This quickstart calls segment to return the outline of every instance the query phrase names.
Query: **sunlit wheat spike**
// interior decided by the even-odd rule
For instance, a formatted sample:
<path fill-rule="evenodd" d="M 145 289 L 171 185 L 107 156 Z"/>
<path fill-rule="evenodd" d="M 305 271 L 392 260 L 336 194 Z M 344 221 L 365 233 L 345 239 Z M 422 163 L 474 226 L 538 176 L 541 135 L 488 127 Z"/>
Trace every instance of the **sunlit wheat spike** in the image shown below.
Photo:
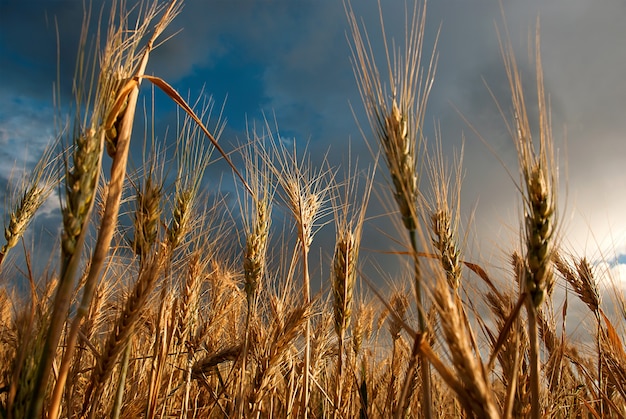
<path fill-rule="evenodd" d="M 535 306 L 538 307 L 544 299 L 546 292 L 551 286 L 553 279 L 551 264 L 552 253 L 554 245 L 551 240 L 554 232 L 554 203 L 552 185 L 547 186 L 545 170 L 539 165 L 533 165 L 528 172 L 527 178 L 528 205 L 525 216 L 525 223 L 527 246 L 527 264 L 528 270 L 526 284 L 526 289 L 530 294 Z"/>
<path fill-rule="evenodd" d="M 574 269 L 562 258 L 560 254 L 555 254 L 553 258 L 555 266 L 564 278 L 571 286 L 582 302 L 586 304 L 591 311 L 596 312 L 599 310 L 601 302 L 598 286 L 591 266 L 586 258 L 581 258 L 575 265 Z"/>
<path fill-rule="evenodd" d="M 393 311 L 394 312 L 390 315 L 389 326 L 389 332 L 393 341 L 394 341 L 400 338 L 400 333 L 403 328 L 403 324 L 406 320 L 406 316 L 409 305 L 407 294 L 401 291 L 397 291 L 392 294 L 389 303 Z"/>
<path fill-rule="evenodd" d="M 468 325 L 462 312 L 459 299 L 454 297 L 449 288 L 444 284 L 443 279 L 439 278 L 439 283 L 435 290 L 435 298 L 440 316 L 440 323 L 457 376 L 463 383 L 466 390 L 461 401 L 472 414 L 478 417 L 491 418 L 500 418 L 499 409 L 496 404 L 491 384 L 483 366 L 480 356 L 472 351 L 472 345 L 469 338 L 470 334 L 468 329 Z"/>
<path fill-rule="evenodd" d="M 268 245 L 271 215 L 271 202 L 266 198 L 256 202 L 256 216 L 254 222 L 254 230 L 247 234 L 244 252 L 244 269 L 245 291 L 248 299 L 253 301 L 256 295 L 264 274 L 265 268 L 265 259 Z"/>
<path fill-rule="evenodd" d="M 150 168 L 149 172 L 145 177 L 143 185 L 139 186 L 136 192 L 134 217 L 133 221 L 134 231 L 134 236 L 131 244 L 133 250 L 138 257 L 143 261 L 151 251 L 157 241 L 161 219 L 162 208 L 161 207 L 161 201 L 163 186 L 161 180 L 157 179 Z"/>
<path fill-rule="evenodd" d="M 352 312 L 353 291 L 355 286 L 358 267 L 358 260 L 361 243 L 361 239 L 365 217 L 371 191 L 374 173 L 365 172 L 365 177 L 367 181 L 364 188 L 359 188 L 359 175 L 357 166 L 353 169 L 349 167 L 344 182 L 337 184 L 331 195 L 331 200 L 335 216 L 335 246 L 331 276 L 331 286 L 333 294 L 333 300 L 335 320 L 335 330 L 338 337 L 342 340 L 349 325 Z"/>
<path fill-rule="evenodd" d="M 265 147 L 265 138 L 252 128 L 247 132 L 248 145 L 242 148 L 242 156 L 245 163 L 245 176 L 252 193 L 240 199 L 240 207 L 244 216 L 243 223 L 245 238 L 245 243 L 243 255 L 244 281 L 244 287 L 249 304 L 254 304 L 266 270 L 266 256 L 269 246 L 271 224 L 276 181 L 273 177 L 271 163 L 263 157 L 266 152 Z"/>
<path fill-rule="evenodd" d="M 25 232 L 27 228 L 39 209 L 46 201 L 62 179 L 59 164 L 59 154 L 55 154 L 58 150 L 58 139 L 46 146 L 41 157 L 31 172 L 11 194 L 8 205 L 10 209 L 8 226 L 5 224 L 4 235 L 6 242 L 0 249 L 0 267 L 7 252 L 16 245 Z"/>
<path fill-rule="evenodd" d="M 550 113 L 545 97 L 539 38 L 539 29 L 537 25 L 535 48 L 536 82 L 538 100 L 539 136 L 538 150 L 534 143 L 521 78 L 510 42 L 501 44 L 502 53 L 511 91 L 514 121 L 509 127 L 517 150 L 521 179 L 520 190 L 523 194 L 524 204 L 524 222 L 523 231 L 525 242 L 526 274 L 525 289 L 529 294 L 536 309 L 540 306 L 553 282 L 552 259 L 555 249 L 555 234 L 557 227 L 556 211 L 557 177 L 557 169 L 554 155 Z"/>
<path fill-rule="evenodd" d="M 553 256 L 556 250 L 557 213 L 557 169 L 553 149 L 554 145 L 549 110 L 545 96 L 540 48 L 539 25 L 537 22 L 535 37 L 535 62 L 538 120 L 537 131 L 539 135 L 538 150 L 533 142 L 532 133 L 521 77 L 508 33 L 505 43 L 500 37 L 500 45 L 511 94 L 514 122 L 508 125 L 517 151 L 521 181 L 518 187 L 523 199 L 523 223 L 522 232 L 525 251 L 523 266 L 523 290 L 528 296 L 527 304 L 531 367 L 530 384 L 532 396 L 531 417 L 537 419 L 541 416 L 540 373 L 540 362 L 538 330 L 538 312 L 543 302 L 553 287 L 554 280 L 553 269 Z"/>
<path fill-rule="evenodd" d="M 175 331 L 178 344 L 182 347 L 186 340 L 189 332 L 195 330 L 197 319 L 197 309 L 198 299 L 206 262 L 201 260 L 200 252 L 194 252 L 189 259 L 183 285 L 177 306 L 177 326 Z"/>
<path fill-rule="evenodd" d="M 187 113 L 176 141 L 176 154 L 178 167 L 171 221 L 167 229 L 167 235 L 171 247 L 176 248 L 183 243 L 185 238 L 193 228 L 193 215 L 204 176 L 205 171 L 209 163 L 214 147 L 210 144 L 205 144 L 203 132 L 191 117 Z M 214 101 L 210 98 L 202 104 L 199 117 L 207 126 L 213 115 Z M 224 128 L 224 122 L 220 114 L 215 122 L 214 139 L 218 141 Z"/>
<path fill-rule="evenodd" d="M 419 195 L 418 182 L 418 167 L 423 140 L 423 124 L 426 106 L 432 85 L 437 62 L 435 54 L 436 43 L 425 74 L 422 68 L 422 58 L 425 23 L 425 5 L 422 9 L 415 4 L 409 25 L 406 29 L 404 50 L 388 45 L 381 13 L 381 21 L 386 57 L 386 69 L 389 73 L 381 75 L 366 30 L 361 28 L 349 4 L 346 11 L 350 26 L 352 41 L 351 46 L 355 76 L 372 131 L 382 150 L 390 175 L 394 189 L 394 195 L 405 227 L 409 230 L 415 230 L 418 218 L 416 206 Z M 386 76 L 389 84 L 382 83 Z"/>
<path fill-rule="evenodd" d="M 311 303 L 310 286 L 309 253 L 314 235 L 319 227 L 318 223 L 330 210 L 325 206 L 335 173 L 330 169 L 314 169 L 310 160 L 310 155 L 306 158 L 298 158 L 295 140 L 293 146 L 293 151 L 289 150 L 282 142 L 275 143 L 270 133 L 274 161 L 268 156 L 264 157 L 276 179 L 283 193 L 283 201 L 294 219 L 298 240 L 297 249 L 302 265 L 302 303 L 307 306 Z M 305 419 L 308 414 L 310 390 L 310 351 L 311 347 L 310 330 L 310 324 L 307 318 L 305 329 L 304 372 L 302 376 L 302 383 L 300 405 Z M 322 163 L 327 166 L 327 159 Z"/>
<path fill-rule="evenodd" d="M 349 324 L 352 311 L 353 290 L 356 278 L 356 264 L 358 248 L 353 234 L 349 231 L 344 231 L 339 233 L 335 247 L 333 262 L 332 287 L 334 303 L 335 330 L 338 336 L 342 336 Z"/>
<path fill-rule="evenodd" d="M 88 129 L 77 136 L 73 154 L 73 166 L 69 167 L 65 175 L 66 189 L 66 200 L 62 211 L 64 227 L 62 234 L 62 246 L 64 263 L 68 263 L 69 258 L 76 252 L 78 240 L 83 230 L 85 222 L 93 204 L 100 160 L 101 132 L 94 129 Z"/>
<path fill-rule="evenodd" d="M 431 241 L 436 250 L 451 289 L 458 290 L 461 278 L 461 245 L 459 238 L 460 211 L 463 149 L 459 156 L 455 156 L 452 170 L 445 160 L 440 137 L 438 133 L 438 138 L 432 156 L 428 158 L 428 169 L 432 192 L 431 212 L 430 216 L 432 236 Z"/>
<path fill-rule="evenodd" d="M 352 349 L 355 355 L 358 355 L 363 347 L 364 341 L 367 341 L 370 337 L 373 330 L 374 310 L 372 306 L 363 302 L 358 302 L 354 317 L 354 323 L 352 327 Z"/>
<path fill-rule="evenodd" d="M 594 312 L 598 312 L 601 304 L 601 300 L 596 279 L 592 267 L 586 258 L 582 257 L 577 264 L 577 269 L 580 280 L 580 288 L 576 291 L 579 295 L 582 301 Z"/>
<path fill-rule="evenodd" d="M 361 28 L 349 3 L 345 6 L 350 28 L 353 70 L 372 133 L 378 143 L 387 165 L 393 186 L 393 192 L 404 226 L 409 233 L 413 253 L 415 298 L 418 305 L 424 307 L 424 299 L 422 295 L 422 272 L 418 256 L 417 241 L 420 213 L 418 201 L 421 197 L 419 189 L 419 173 L 425 139 L 423 122 L 437 64 L 436 39 L 425 71 L 422 61 L 424 45 L 426 2 L 421 5 L 414 1 L 412 13 L 407 8 L 405 24 L 404 45 L 397 47 L 395 41 L 388 43 L 380 2 L 379 11 L 386 60 L 382 66 L 377 62 L 366 30 Z M 429 419 L 432 415 L 430 368 L 422 355 L 422 414 Z M 425 332 L 427 325 L 421 308 L 418 313 L 419 332 Z M 381 75 L 379 68 L 386 68 L 386 74 Z"/>

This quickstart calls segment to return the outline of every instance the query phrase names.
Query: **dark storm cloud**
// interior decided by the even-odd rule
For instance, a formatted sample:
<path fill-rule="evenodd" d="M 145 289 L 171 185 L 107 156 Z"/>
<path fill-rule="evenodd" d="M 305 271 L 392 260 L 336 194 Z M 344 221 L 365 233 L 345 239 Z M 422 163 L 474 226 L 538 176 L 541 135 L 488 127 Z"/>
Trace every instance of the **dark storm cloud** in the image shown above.
<path fill-rule="evenodd" d="M 76 54 L 83 16 L 83 2 L 79 0 L 57 1 L 8 1 L 0 1 L 0 42 L 2 83 L 0 83 L 0 91 L 4 95 L 20 95 L 49 100 L 52 93 L 52 84 L 57 80 L 57 62 L 59 65 L 62 88 L 68 93 L 71 88 L 71 78 L 74 71 Z"/>
<path fill-rule="evenodd" d="M 332 165 L 347 161 L 349 138 L 353 155 L 359 155 L 364 166 L 372 160 L 353 118 L 350 103 L 369 136 L 350 62 L 350 51 L 346 37 L 347 26 L 342 0 L 188 1 L 168 32 L 180 32 L 153 53 L 148 71 L 172 83 L 183 95 L 215 94 L 218 109 L 228 93 L 225 114 L 230 123 L 221 140 L 228 148 L 244 138 L 246 119 L 262 124 L 263 115 L 277 119 L 281 133 L 308 145 L 317 158 L 328 150 Z M 620 0 L 585 1 L 579 0 L 525 1 L 503 0 L 507 22 L 526 88 L 531 119 L 536 118 L 534 64 L 527 59 L 528 38 L 533 36 L 537 15 L 541 17 L 541 39 L 546 88 L 551 101 L 553 124 L 561 165 L 569 170 L 561 175 L 562 184 L 569 183 L 567 214 L 563 214 L 571 241 L 589 241 L 589 226 L 602 238 L 626 230 L 623 214 L 626 207 L 626 189 L 626 77 L 626 24 L 626 5 Z M 488 86 L 501 104 L 506 117 L 510 109 L 510 97 L 494 24 L 503 29 L 498 0 L 440 0 L 428 2 L 426 43 L 426 60 L 439 28 L 438 67 L 426 118 L 428 138 L 434 139 L 434 124 L 440 124 L 444 150 L 450 154 L 465 141 L 464 209 L 468 212 L 476 205 L 476 228 L 484 245 L 503 252 L 519 244 L 510 240 L 519 227 L 519 199 L 513 183 L 518 180 L 514 147 Z M 51 100 L 52 83 L 56 78 L 56 40 L 54 18 L 60 30 L 62 88 L 69 92 L 78 35 L 82 18 L 82 1 L 28 1 L 0 1 L 0 141 L 33 141 L 34 136 L 19 132 L 18 126 L 52 126 L 52 112 L 38 115 L 39 101 Z M 377 1 L 353 1 L 354 12 L 364 20 L 377 55 L 383 59 Z M 405 2 L 381 1 L 387 32 L 398 40 L 404 34 Z M 174 105 L 167 105 L 159 116 L 159 136 L 163 139 L 165 126 L 175 127 Z M 31 97 L 31 110 L 23 108 L 22 116 L 9 115 L 18 97 Z M 211 185 L 220 176 L 233 178 L 222 163 L 210 167 Z M 477 137 L 463 119 L 467 119 L 493 149 L 497 157 Z M 373 200 L 371 213 L 378 214 L 385 211 Z M 13 153 L 0 156 L 4 162 L 20 157 Z M 367 236 L 374 241 L 379 233 L 375 228 Z M 509 178 L 503 164 L 510 170 L 513 179 Z"/>

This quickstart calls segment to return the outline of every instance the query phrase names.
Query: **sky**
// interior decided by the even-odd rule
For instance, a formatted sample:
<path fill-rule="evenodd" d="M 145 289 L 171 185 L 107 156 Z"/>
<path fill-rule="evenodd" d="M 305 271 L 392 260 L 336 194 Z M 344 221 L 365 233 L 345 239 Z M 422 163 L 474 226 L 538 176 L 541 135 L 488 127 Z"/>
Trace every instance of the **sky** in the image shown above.
<path fill-rule="evenodd" d="M 351 65 L 347 23 L 343 0 L 187 0 L 180 15 L 173 22 L 168 33 L 179 32 L 154 52 L 147 71 L 168 81 L 184 96 L 212 95 L 219 107 L 223 103 L 227 126 L 220 140 L 227 151 L 246 138 L 246 123 L 262 125 L 265 116 L 276 120 L 282 137 L 295 139 L 299 147 L 307 147 L 316 165 L 326 156 L 333 167 L 346 164 L 350 156 L 365 168 L 373 159 L 359 130 L 359 123 L 371 139 Z M 626 47 L 626 2 L 622 0 L 502 0 L 511 38 L 528 91 L 534 90 L 534 65 L 527 60 L 528 42 L 539 16 L 546 93 L 550 96 L 553 129 L 560 168 L 560 232 L 564 249 L 594 261 L 605 260 L 597 268 L 610 270 L 618 283 L 626 284 Z M 490 90 L 506 110 L 511 106 L 495 25 L 503 25 L 498 0 L 434 0 L 428 3 L 425 48 L 429 53 L 438 34 L 438 67 L 426 114 L 425 129 L 430 141 L 434 140 L 434 127 L 439 125 L 444 151 L 450 158 L 464 144 L 464 179 L 462 193 L 463 225 L 467 234 L 466 253 L 479 256 L 485 265 L 506 266 L 508 254 L 519 246 L 520 199 L 514 183 L 518 180 L 515 149 Z M 82 0 L 0 0 L 0 192 L 3 203 L 10 173 L 31 168 L 45 145 L 55 136 L 53 85 L 59 74 L 62 105 L 69 103 L 76 48 L 83 15 Z M 385 271 L 391 262 L 377 252 L 389 227 L 382 204 L 373 196 L 368 214 L 373 218 L 362 238 L 366 254 Z M 363 19 L 378 54 L 382 54 L 377 0 L 353 0 L 354 13 Z M 380 0 L 388 34 L 400 40 L 404 30 L 405 1 Z M 49 238 L 58 233 L 58 197 L 49 202 L 30 230 Z M 157 100 L 157 126 L 162 130 L 175 127 L 175 107 L 162 97 Z M 224 164 L 215 164 L 209 168 L 206 188 L 228 187 L 228 180 L 233 178 Z M 319 231 L 319 243 L 332 243 L 334 232 L 331 226 Z M 103 0 L 96 0 L 93 9 L 98 10 Z M 384 167 L 377 170 L 384 183 Z"/>

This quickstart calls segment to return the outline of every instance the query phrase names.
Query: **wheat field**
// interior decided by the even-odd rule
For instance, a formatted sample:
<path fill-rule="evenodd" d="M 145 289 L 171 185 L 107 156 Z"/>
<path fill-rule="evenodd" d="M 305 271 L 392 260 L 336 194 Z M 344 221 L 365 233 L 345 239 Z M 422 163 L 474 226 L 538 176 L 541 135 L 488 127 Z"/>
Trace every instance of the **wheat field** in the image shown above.
<path fill-rule="evenodd" d="M 505 24 L 498 35 L 510 92 L 510 117 L 502 113 L 518 157 L 519 245 L 507 250 L 509 265 L 493 272 L 465 248 L 461 200 L 463 172 L 462 152 L 450 159 L 444 155 L 441 138 L 426 139 L 424 115 L 437 67 L 436 40 L 425 49 L 426 6 L 417 2 L 408 7 L 406 39 L 397 44 L 383 38 L 387 56 L 374 56 L 368 32 L 348 3 L 344 3 L 355 81 L 367 119 L 359 122 L 375 163 L 363 170 L 355 160 L 346 168 L 312 165 L 309 151 L 284 144 L 273 124 L 249 128 L 246 139 L 234 150 L 225 149 L 219 139 L 225 127 L 210 101 L 184 99 L 165 79 L 145 74 L 150 55 L 180 11 L 182 0 L 146 1 L 130 16 L 123 1 L 113 1 L 94 35 L 86 17 L 74 75 L 75 113 L 26 179 L 18 185 L 7 206 L 4 244 L 0 251 L 0 418 L 234 418 L 386 418 L 425 417 L 528 418 L 626 417 L 626 301 L 617 286 L 610 292 L 622 309 L 618 314 L 602 300 L 599 273 L 585 255 L 570 254 L 562 245 L 566 238 L 558 196 L 560 170 L 555 152 L 549 103 L 544 87 L 538 25 L 532 43 L 535 83 L 523 85 Z M 407 269 L 384 288 L 359 259 L 369 200 L 384 196 L 391 205 L 388 215 L 397 225 L 395 241 L 405 244 L 405 251 L 392 251 Z M 130 141 L 136 142 L 139 89 L 149 85 L 164 92 L 182 112 L 172 159 L 157 141 L 144 141 L 143 163 L 134 169 L 128 164 Z M 35 215 L 55 190 L 60 193 L 62 219 L 58 244 L 43 275 L 34 274 L 26 245 L 23 258 L 11 259 Z M 220 194 L 204 190 L 204 173 L 216 154 L 228 164 L 237 183 L 237 204 L 232 208 Z M 328 286 L 317 291 L 311 284 L 314 242 L 321 227 L 335 229 L 335 246 L 326 249 Z M 568 301 L 555 301 L 555 290 L 565 290 L 590 314 L 584 337 L 567 335 Z M 282 211 L 293 230 L 279 228 L 277 209 Z M 372 181 L 378 171 L 387 179 L 382 185 Z M 27 293 L 14 285 L 25 276 Z"/>

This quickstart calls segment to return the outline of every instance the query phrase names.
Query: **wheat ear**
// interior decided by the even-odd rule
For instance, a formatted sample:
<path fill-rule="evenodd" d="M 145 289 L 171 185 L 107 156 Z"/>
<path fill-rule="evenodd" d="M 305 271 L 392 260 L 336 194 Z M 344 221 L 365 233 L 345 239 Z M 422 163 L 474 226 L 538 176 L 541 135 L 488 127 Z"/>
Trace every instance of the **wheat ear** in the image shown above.
<path fill-rule="evenodd" d="M 453 365 L 459 378 L 466 390 L 465 394 L 466 399 L 461 401 L 463 405 L 472 409 L 468 413 L 477 417 L 492 418 L 499 418 L 500 416 L 488 376 L 479 356 L 472 351 L 472 345 L 470 337 L 469 325 L 463 312 L 460 300 L 454 295 L 454 291 L 449 289 L 441 278 L 434 292 L 440 317 L 440 324 L 451 355 Z"/>
<path fill-rule="evenodd" d="M 302 285 L 303 305 L 307 306 L 311 304 L 309 262 L 308 258 L 310 248 L 315 232 L 318 227 L 317 223 L 329 210 L 323 206 L 326 202 L 333 175 L 330 170 L 313 170 L 310 160 L 304 158 L 298 159 L 295 141 L 293 151 L 288 150 L 282 143 L 272 143 L 275 161 L 267 157 L 267 162 L 282 189 L 284 202 L 291 213 L 296 223 L 299 250 L 293 256 L 299 253 L 302 266 Z M 310 357 L 311 331 L 310 322 L 307 317 L 305 332 L 304 369 L 302 376 L 302 382 L 300 406 L 301 414 L 305 419 L 308 415 L 308 407 L 310 392 Z M 270 140 L 274 140 L 271 133 Z"/>
<path fill-rule="evenodd" d="M 423 124 L 427 100 L 432 86 L 436 64 L 436 40 L 426 74 L 422 68 L 422 56 L 425 25 L 426 5 L 420 8 L 416 0 L 410 20 L 406 21 L 405 46 L 404 51 L 393 49 L 388 45 L 381 9 L 380 16 L 389 81 L 388 87 L 383 84 L 366 31 L 364 38 L 356 18 L 349 4 L 346 8 L 352 39 L 353 66 L 358 86 L 371 128 L 383 152 L 391 178 L 394 190 L 394 195 L 404 225 L 410 235 L 414 262 L 414 287 L 416 302 L 420 308 L 418 318 L 421 334 L 426 330 L 426 324 L 422 310 L 424 303 L 422 296 L 422 281 L 417 248 L 419 182 L 418 173 L 418 161 L 423 141 Z M 432 408 L 429 366 L 423 361 L 422 370 L 422 413 L 427 418 L 432 417 Z"/>
<path fill-rule="evenodd" d="M 178 172 L 172 212 L 172 218 L 167 230 L 169 245 L 173 250 L 184 242 L 186 235 L 194 228 L 193 217 L 193 211 L 198 199 L 198 195 L 205 171 L 209 163 L 213 148 L 207 147 L 200 129 L 193 119 L 187 114 L 177 140 L 176 150 L 178 166 Z M 211 119 L 214 103 L 210 98 L 202 107 L 199 118 L 208 122 Z M 219 140 L 225 124 L 220 117 L 215 124 L 214 139 Z"/>
<path fill-rule="evenodd" d="M 6 208 L 13 208 L 9 214 L 9 223 L 5 226 L 4 235 L 6 242 L 0 249 L 0 267 L 1 267 L 6 255 L 10 249 L 14 247 L 23 235 L 38 210 L 45 202 L 61 180 L 58 164 L 58 159 L 54 154 L 58 145 L 58 139 L 46 146 L 42 155 L 30 174 L 15 191 L 11 196 L 11 200 Z"/>
<path fill-rule="evenodd" d="M 250 343 L 250 329 L 252 319 L 256 316 L 257 302 L 259 292 L 262 288 L 266 269 L 266 259 L 269 242 L 272 212 L 272 203 L 274 192 L 274 184 L 269 166 L 261 157 L 264 151 L 261 138 L 253 129 L 247 133 L 249 144 L 242 149 L 242 155 L 245 162 L 246 178 L 252 192 L 249 196 L 239 199 L 241 211 L 244 216 L 243 221 L 245 240 L 243 252 L 244 290 L 246 295 L 247 307 L 244 342 L 241 360 L 241 370 L 238 403 L 238 411 L 240 416 L 244 416 L 244 391 L 247 379 L 247 362 Z"/>
<path fill-rule="evenodd" d="M 523 237 L 525 242 L 524 291 L 528 294 L 527 307 L 529 319 L 529 329 L 531 362 L 532 418 L 537 419 L 541 416 L 540 393 L 540 368 L 537 313 L 548 292 L 552 287 L 553 278 L 552 258 L 555 250 L 557 176 L 553 150 L 553 143 L 549 112 L 545 98 L 540 51 L 539 24 L 537 24 L 535 43 L 535 53 L 539 122 L 539 151 L 536 150 L 531 137 L 531 130 L 524 98 L 522 83 L 511 44 L 508 38 L 506 44 L 500 43 L 506 71 L 510 87 L 515 121 L 511 130 L 517 151 L 521 176 L 520 190 L 523 194 L 524 212 Z"/>
<path fill-rule="evenodd" d="M 560 254 L 555 254 L 553 259 L 556 268 L 570 285 L 583 303 L 593 312 L 596 319 L 596 349 L 598 354 L 597 377 L 598 387 L 600 392 L 606 391 L 602 368 L 603 362 L 602 328 L 601 307 L 601 300 L 596 279 L 589 263 L 586 258 L 582 258 L 575 263 L 575 269 L 572 269 L 563 259 Z M 604 410 L 604 403 L 599 402 L 599 413 L 602 414 Z"/>
<path fill-rule="evenodd" d="M 134 232 L 134 236 L 131 242 L 131 248 L 142 264 L 152 251 L 153 247 L 157 241 L 158 237 L 162 211 L 161 204 L 161 200 L 163 188 L 162 180 L 153 172 L 157 164 L 153 157 L 149 163 L 149 169 L 144 178 L 143 184 L 137 186 L 135 201 L 135 208 L 133 222 Z"/>
<path fill-rule="evenodd" d="M 335 214 L 336 236 L 331 275 L 331 284 L 333 299 L 334 323 L 334 329 L 338 339 L 338 346 L 335 403 L 335 417 L 340 416 L 342 403 L 342 385 L 344 378 L 344 356 L 348 357 L 349 353 L 344 354 L 345 337 L 350 323 L 353 305 L 353 296 L 358 266 L 358 258 L 364 221 L 372 183 L 373 175 L 366 175 L 366 179 L 370 179 L 367 184 L 362 198 L 357 198 L 358 187 L 357 168 L 353 173 L 348 169 L 348 177 L 343 184 L 337 185 L 336 192 L 331 197 Z"/>
<path fill-rule="evenodd" d="M 431 240 L 446 276 L 450 288 L 456 294 L 460 285 L 461 275 L 461 252 L 459 238 L 460 198 L 462 174 L 462 150 L 458 160 L 455 156 L 455 165 L 452 171 L 444 160 L 444 155 L 439 135 L 433 158 L 428 158 L 429 164 L 429 172 L 433 197 L 432 210 L 430 215 L 432 235 Z"/>

